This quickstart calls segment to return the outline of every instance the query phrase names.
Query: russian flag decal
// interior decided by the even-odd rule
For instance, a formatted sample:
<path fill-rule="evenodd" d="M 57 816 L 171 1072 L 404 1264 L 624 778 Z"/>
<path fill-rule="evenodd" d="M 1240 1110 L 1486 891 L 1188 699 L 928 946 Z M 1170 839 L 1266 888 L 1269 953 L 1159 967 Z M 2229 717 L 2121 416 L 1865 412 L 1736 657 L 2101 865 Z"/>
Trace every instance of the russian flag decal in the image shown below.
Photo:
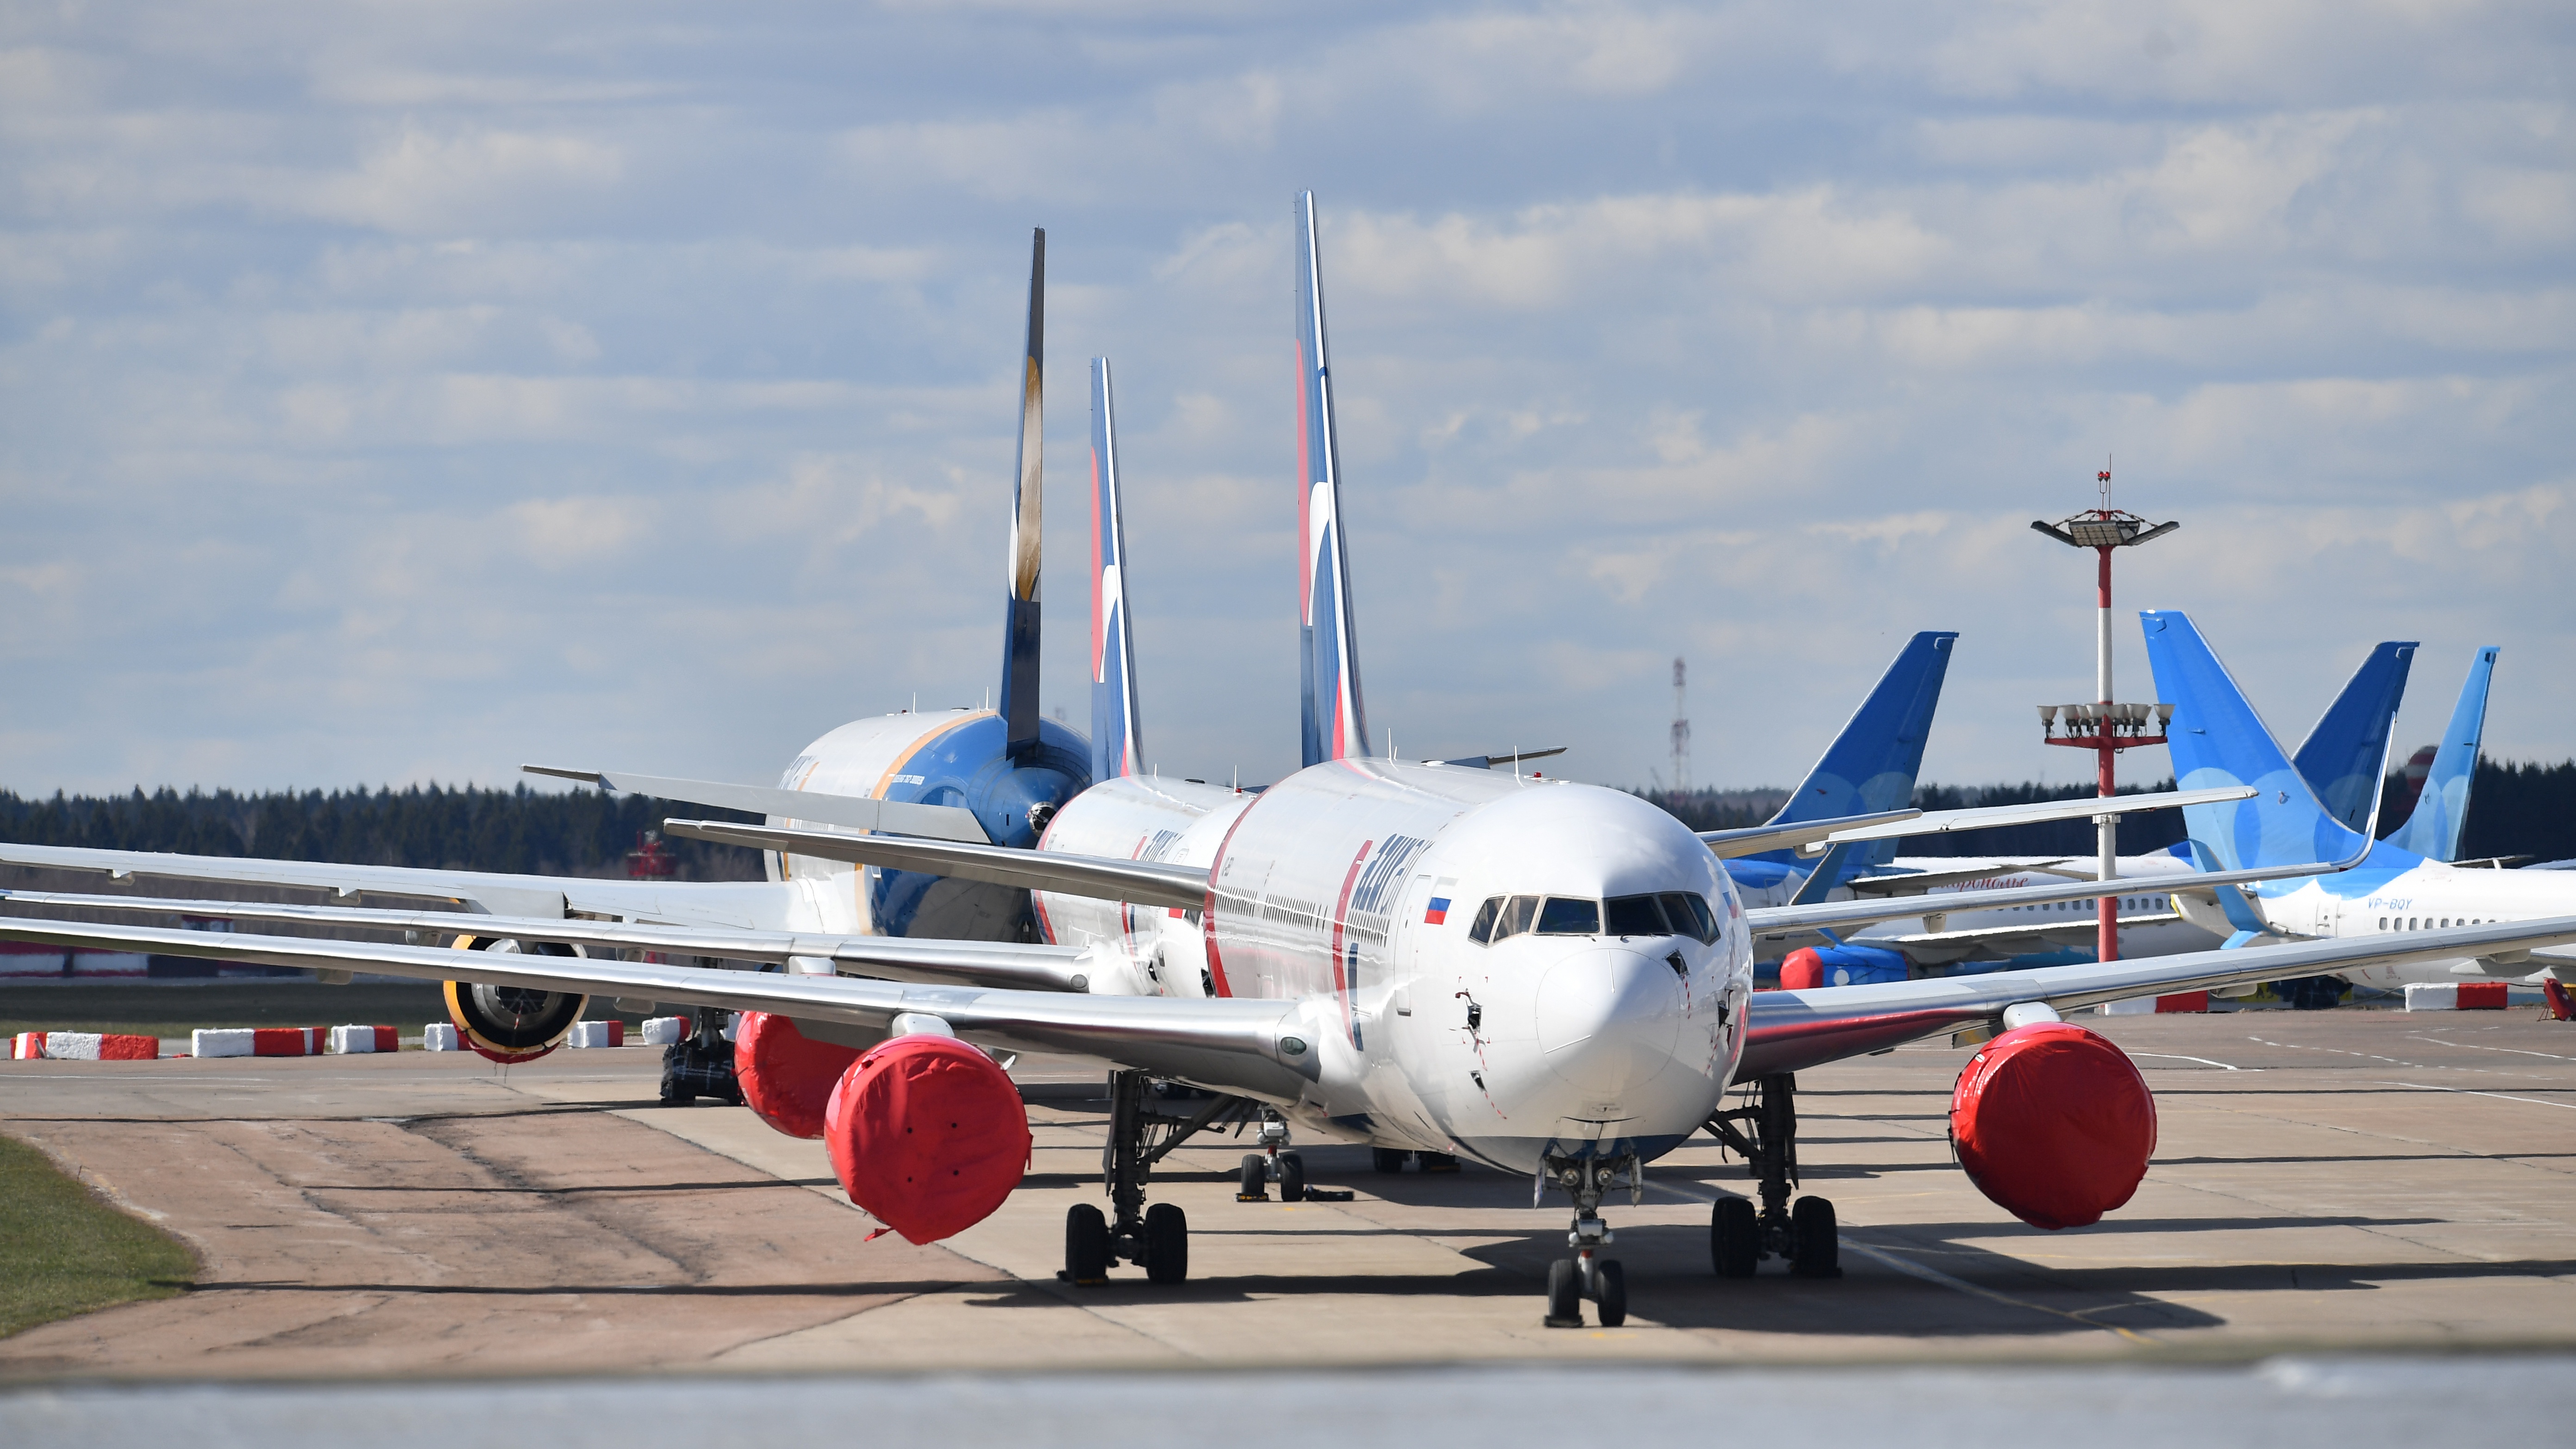
<path fill-rule="evenodd" d="M 1429 901 L 1424 920 L 1424 924 L 1435 925 L 1445 924 L 1445 917 L 1450 904 L 1449 897 L 1434 897 Z"/>

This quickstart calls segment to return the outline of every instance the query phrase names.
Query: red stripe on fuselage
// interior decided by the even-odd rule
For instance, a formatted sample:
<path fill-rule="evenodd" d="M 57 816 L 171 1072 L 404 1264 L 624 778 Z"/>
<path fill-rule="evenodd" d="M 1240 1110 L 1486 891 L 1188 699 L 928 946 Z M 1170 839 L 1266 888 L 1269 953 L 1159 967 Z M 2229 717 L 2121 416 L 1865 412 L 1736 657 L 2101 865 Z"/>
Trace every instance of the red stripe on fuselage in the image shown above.
<path fill-rule="evenodd" d="M 1374 841 L 1364 841 L 1351 862 L 1334 908 L 1330 940 L 1332 956 L 1334 990 L 1340 1002 L 1346 1030 L 1357 1045 L 1351 997 L 1353 982 L 1346 977 L 1343 948 L 1347 907 L 1358 877 Z"/>

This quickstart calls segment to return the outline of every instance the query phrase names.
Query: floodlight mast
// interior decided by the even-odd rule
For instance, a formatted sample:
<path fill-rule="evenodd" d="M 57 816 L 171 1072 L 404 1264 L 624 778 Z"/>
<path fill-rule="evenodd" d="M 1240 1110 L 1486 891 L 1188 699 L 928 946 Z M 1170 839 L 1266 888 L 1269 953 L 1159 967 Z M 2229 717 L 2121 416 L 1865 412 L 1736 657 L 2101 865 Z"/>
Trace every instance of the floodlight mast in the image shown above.
<path fill-rule="evenodd" d="M 2112 632 L 2112 555 L 2116 549 L 2140 545 L 2178 529 L 2178 520 L 2150 526 L 2143 517 L 2110 507 L 2111 470 L 2107 465 L 2097 476 L 2101 505 L 2053 524 L 2035 520 L 2030 527 L 2072 547 L 2093 549 L 2098 554 L 2096 705 L 2040 706 L 2045 743 L 2097 751 L 2097 794 L 2105 799 L 2115 795 L 2116 753 L 2127 748 L 2167 743 L 2164 727 L 2173 712 L 2170 705 L 2122 705 L 2113 703 Z M 2103 896 L 2097 903 L 2097 959 L 2105 963 L 2118 959 L 2118 896 Z M 2113 816 L 2097 817 L 2098 880 L 2108 883 L 2117 874 L 2117 827 Z M 2052 733 L 2062 710 L 2064 734 Z"/>

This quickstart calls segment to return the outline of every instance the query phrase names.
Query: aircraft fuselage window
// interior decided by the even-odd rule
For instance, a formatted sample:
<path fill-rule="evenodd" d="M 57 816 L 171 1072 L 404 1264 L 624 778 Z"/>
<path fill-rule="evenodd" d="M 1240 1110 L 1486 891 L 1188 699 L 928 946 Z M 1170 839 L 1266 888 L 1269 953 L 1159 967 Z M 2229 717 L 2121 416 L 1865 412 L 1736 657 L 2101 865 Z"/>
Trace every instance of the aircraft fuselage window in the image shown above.
<path fill-rule="evenodd" d="M 1600 907 L 1598 902 L 1587 898 L 1548 897 L 1539 912 L 1535 929 L 1537 934 L 1558 935 L 1591 935 L 1600 933 Z"/>

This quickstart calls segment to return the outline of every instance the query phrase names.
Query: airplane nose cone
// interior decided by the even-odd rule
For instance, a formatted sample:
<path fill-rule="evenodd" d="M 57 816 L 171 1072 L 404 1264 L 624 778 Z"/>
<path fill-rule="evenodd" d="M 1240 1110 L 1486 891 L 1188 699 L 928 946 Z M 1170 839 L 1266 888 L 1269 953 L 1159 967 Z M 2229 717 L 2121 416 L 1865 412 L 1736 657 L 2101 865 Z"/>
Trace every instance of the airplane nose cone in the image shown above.
<path fill-rule="evenodd" d="M 1545 1062 L 1558 1078 L 1586 1093 L 1609 1100 L 1642 1086 L 1665 1069 L 1674 1056 L 1681 1024 L 1677 978 L 1667 964 L 1630 951 L 1604 948 L 1584 951 L 1554 964 L 1541 979 L 1536 1000 L 1537 1035 Z"/>

